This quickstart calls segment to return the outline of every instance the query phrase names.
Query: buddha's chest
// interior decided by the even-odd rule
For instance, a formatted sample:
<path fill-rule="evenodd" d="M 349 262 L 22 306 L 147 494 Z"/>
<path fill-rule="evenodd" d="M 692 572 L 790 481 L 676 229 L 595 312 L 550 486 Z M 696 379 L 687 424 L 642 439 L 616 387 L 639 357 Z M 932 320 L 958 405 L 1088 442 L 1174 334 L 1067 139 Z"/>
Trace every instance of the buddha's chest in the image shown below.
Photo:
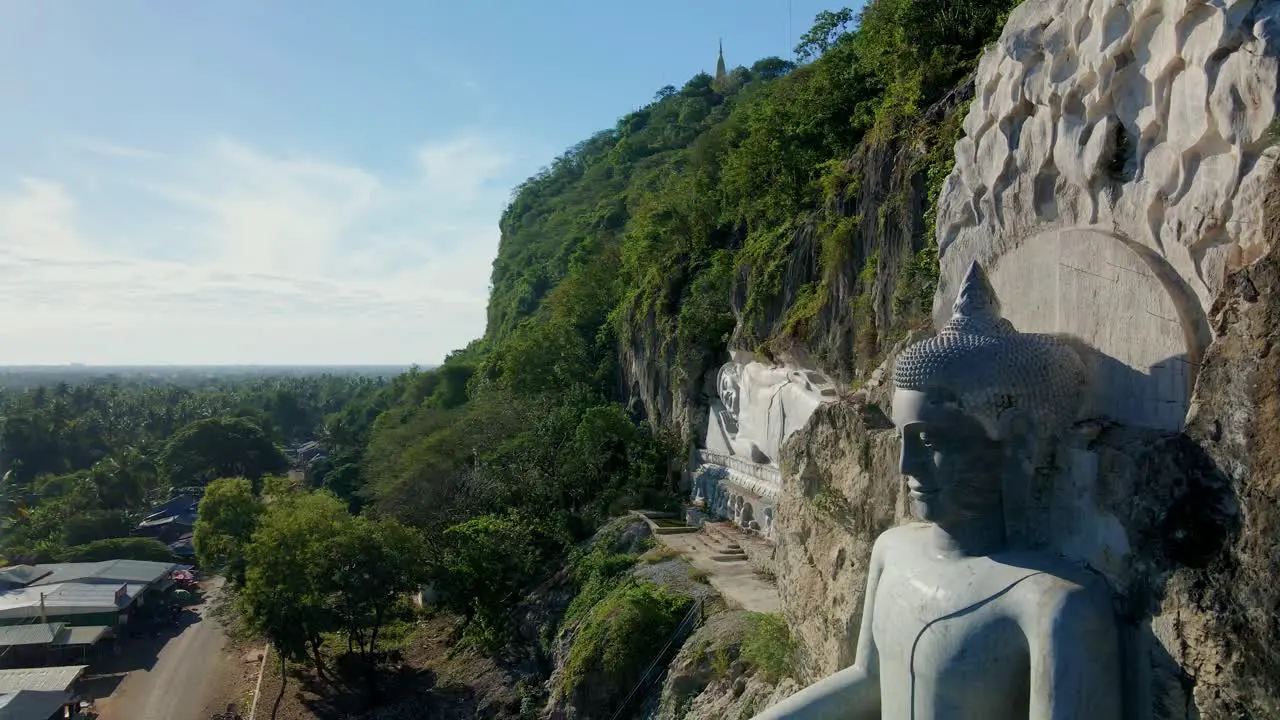
<path fill-rule="evenodd" d="M 879 656 L 883 717 L 890 720 L 945 718 L 949 720 L 1027 718 L 1030 657 L 1027 640 L 1005 590 L 1018 576 L 997 572 L 974 573 L 974 567 L 929 567 L 927 572 L 884 573 L 877 588 L 873 632 Z"/>

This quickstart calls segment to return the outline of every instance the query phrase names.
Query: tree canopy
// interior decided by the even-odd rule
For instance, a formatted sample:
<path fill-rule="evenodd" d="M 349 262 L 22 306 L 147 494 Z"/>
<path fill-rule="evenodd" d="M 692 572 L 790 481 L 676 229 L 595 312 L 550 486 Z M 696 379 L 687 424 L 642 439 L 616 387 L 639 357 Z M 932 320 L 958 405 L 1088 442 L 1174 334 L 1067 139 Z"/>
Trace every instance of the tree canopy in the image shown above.
<path fill-rule="evenodd" d="M 159 457 L 159 465 L 174 486 L 204 485 L 214 479 L 222 477 L 245 477 L 256 483 L 265 475 L 286 471 L 289 462 L 281 450 L 273 443 L 261 426 L 245 418 L 216 417 L 197 421 L 175 433 Z"/>
<path fill-rule="evenodd" d="M 126 539 L 154 504 L 167 499 L 174 489 L 200 485 L 217 477 L 281 472 L 288 465 L 277 443 L 316 439 L 336 448 L 341 442 L 329 437 L 328 428 L 350 441 L 343 445 L 346 462 L 358 462 L 375 411 L 370 405 L 388 382 L 358 375 L 200 375 L 178 372 L 168 376 L 86 377 L 72 374 L 78 382 L 28 386 L 12 378 L 0 383 L 0 554 L 11 560 L 48 561 L 83 547 L 112 547 L 94 542 Z M 327 467 L 317 467 L 316 483 L 322 484 Z M 348 484 L 357 482 L 349 473 Z"/>
<path fill-rule="evenodd" d="M 242 585 L 245 580 L 245 546 L 255 530 L 262 510 L 262 503 L 254 494 L 251 484 L 247 478 L 223 478 L 212 481 L 207 487 L 198 507 L 198 517 L 194 527 L 193 542 L 196 555 L 201 565 L 213 569 L 225 568 L 231 581 Z"/>

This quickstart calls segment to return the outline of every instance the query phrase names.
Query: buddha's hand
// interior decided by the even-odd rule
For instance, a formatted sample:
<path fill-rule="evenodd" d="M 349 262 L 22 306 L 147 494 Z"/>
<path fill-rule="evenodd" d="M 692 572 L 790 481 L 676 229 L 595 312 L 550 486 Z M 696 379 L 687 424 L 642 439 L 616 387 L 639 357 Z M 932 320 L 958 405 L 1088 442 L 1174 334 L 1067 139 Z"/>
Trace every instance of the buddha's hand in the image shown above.
<path fill-rule="evenodd" d="M 877 720 L 880 716 L 880 697 L 878 679 L 856 665 L 832 675 L 806 688 L 755 716 L 754 720 Z"/>

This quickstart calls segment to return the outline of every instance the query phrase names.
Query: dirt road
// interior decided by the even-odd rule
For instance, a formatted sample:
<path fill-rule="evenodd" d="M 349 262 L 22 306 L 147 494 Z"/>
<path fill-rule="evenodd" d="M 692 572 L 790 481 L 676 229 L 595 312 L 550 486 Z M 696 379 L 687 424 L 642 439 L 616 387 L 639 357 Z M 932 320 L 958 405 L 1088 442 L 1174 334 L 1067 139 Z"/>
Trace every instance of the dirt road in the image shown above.
<path fill-rule="evenodd" d="M 206 598 L 200 605 L 192 608 L 200 617 L 165 643 L 150 668 L 132 670 L 110 696 L 96 703 L 101 720 L 208 720 L 210 711 L 217 699 L 226 670 L 223 650 L 227 643 L 227 638 L 217 621 L 207 611 L 211 601 L 221 589 L 222 578 L 215 578 L 205 586 Z"/>

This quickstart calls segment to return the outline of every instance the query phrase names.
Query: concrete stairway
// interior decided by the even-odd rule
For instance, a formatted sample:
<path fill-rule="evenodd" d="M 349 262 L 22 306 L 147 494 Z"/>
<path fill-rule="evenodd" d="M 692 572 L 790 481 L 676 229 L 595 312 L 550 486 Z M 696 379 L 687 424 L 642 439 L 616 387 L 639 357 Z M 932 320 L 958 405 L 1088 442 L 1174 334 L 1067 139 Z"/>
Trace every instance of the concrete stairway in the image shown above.
<path fill-rule="evenodd" d="M 703 524 L 703 532 L 696 536 L 701 544 L 708 550 L 712 560 L 719 562 L 744 562 L 748 559 L 745 552 L 736 540 L 714 524 Z"/>

